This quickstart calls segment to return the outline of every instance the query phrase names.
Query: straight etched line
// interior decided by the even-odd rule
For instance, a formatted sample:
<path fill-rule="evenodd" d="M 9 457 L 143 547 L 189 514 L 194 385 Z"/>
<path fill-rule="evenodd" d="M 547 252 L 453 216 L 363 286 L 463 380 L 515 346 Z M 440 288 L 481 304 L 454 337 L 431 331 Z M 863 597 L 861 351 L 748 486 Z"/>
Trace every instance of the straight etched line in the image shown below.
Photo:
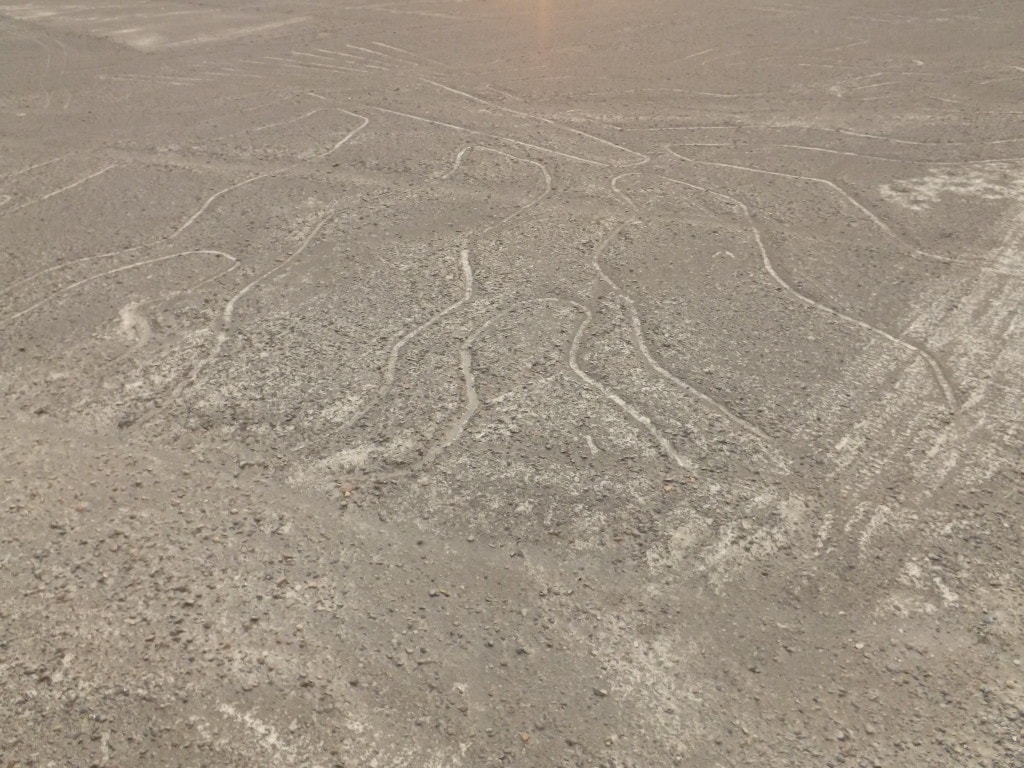
<path fill-rule="evenodd" d="M 121 166 L 121 163 L 114 163 L 98 171 L 80 179 L 70 184 L 53 191 L 39 198 L 15 207 L 4 212 L 8 214 L 14 213 L 43 202 L 65 192 L 69 191 L 113 169 Z"/>

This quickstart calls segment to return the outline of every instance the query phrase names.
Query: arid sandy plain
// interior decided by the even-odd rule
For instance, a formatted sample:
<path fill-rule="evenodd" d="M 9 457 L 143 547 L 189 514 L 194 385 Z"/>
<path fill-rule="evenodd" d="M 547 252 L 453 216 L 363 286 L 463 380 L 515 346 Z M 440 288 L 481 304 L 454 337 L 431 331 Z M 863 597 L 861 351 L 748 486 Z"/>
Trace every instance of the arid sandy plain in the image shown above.
<path fill-rule="evenodd" d="M 1024 13 L 1021 3 L 907 0 L 300 0 L 36 2 L 0 6 L 0 766 L 195 766 L 699 768 L 1024 766 Z"/>

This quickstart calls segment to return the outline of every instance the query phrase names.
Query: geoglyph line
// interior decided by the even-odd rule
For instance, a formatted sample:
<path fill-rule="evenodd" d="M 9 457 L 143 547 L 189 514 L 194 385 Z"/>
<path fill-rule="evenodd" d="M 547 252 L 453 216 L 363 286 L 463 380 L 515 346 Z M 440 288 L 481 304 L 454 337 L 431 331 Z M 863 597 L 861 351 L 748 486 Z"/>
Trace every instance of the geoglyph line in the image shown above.
<path fill-rule="evenodd" d="M 489 152 L 502 156 L 517 162 L 524 162 L 538 167 L 544 176 L 545 184 L 544 192 L 498 222 L 481 230 L 478 234 L 483 235 L 511 221 L 537 205 L 552 193 L 553 185 L 552 178 L 547 168 L 540 162 L 526 158 L 522 158 L 500 150 L 478 145 L 471 145 L 462 149 L 457 155 L 452 168 L 440 178 L 449 179 L 460 168 L 464 158 L 469 151 L 474 150 Z"/>
<path fill-rule="evenodd" d="M 342 425 L 342 429 L 349 428 L 365 416 L 373 407 L 387 396 L 393 387 L 397 372 L 398 362 L 402 349 L 423 332 L 470 302 L 473 297 L 473 274 L 469 250 L 465 248 L 460 251 L 460 264 L 464 285 L 464 294 L 462 298 L 436 313 L 401 337 L 389 350 L 388 359 L 385 369 L 382 389 L 378 396 L 365 406 L 361 408 Z M 549 195 L 552 188 L 552 179 L 546 167 L 537 161 L 516 156 L 502 151 L 480 146 L 471 145 L 462 149 L 456 156 L 452 168 L 440 178 L 448 179 L 458 171 L 467 153 L 474 149 L 491 152 L 507 158 L 515 162 L 523 162 L 536 166 L 542 171 L 545 181 L 545 190 L 529 202 L 498 222 L 487 227 L 479 232 L 477 236 L 484 234 L 504 225 L 522 215 Z M 481 333 L 487 324 L 478 329 Z"/>
<path fill-rule="evenodd" d="M 183 86 L 192 85 L 198 82 L 208 82 L 204 79 L 157 79 L 152 76 L 148 77 L 128 75 L 97 75 L 97 79 L 127 82 L 134 82 L 174 86 Z"/>
<path fill-rule="evenodd" d="M 407 64 L 413 64 L 415 67 L 419 65 L 414 62 L 406 61 L 393 55 L 351 44 L 346 44 L 346 47 L 355 50 L 362 51 L 360 52 L 387 59 L 395 60 Z"/>
<path fill-rule="evenodd" d="M 227 339 L 227 333 L 231 323 L 235 307 L 240 300 L 264 280 L 294 262 L 306 249 L 335 213 L 334 208 L 320 219 L 295 251 L 282 262 L 267 270 L 249 283 L 228 300 L 223 310 L 218 331 L 213 348 L 208 356 L 194 366 L 188 377 L 176 386 L 169 400 L 176 400 L 186 387 L 196 382 L 200 373 L 219 353 Z M 329 150 L 305 161 L 293 164 L 287 168 L 292 168 L 329 155 L 351 140 L 370 124 L 369 118 L 336 107 L 339 111 L 362 120 L 361 124 L 349 132 Z M 237 188 L 242 185 L 238 184 L 212 196 L 198 213 L 189 220 L 178 232 L 182 231 L 186 225 L 190 225 L 198 216 L 214 199 L 225 191 Z M 283 169 L 275 172 L 254 177 L 251 181 L 288 170 Z"/>
<path fill-rule="evenodd" d="M 466 404 L 459 418 L 413 467 L 413 471 L 420 471 L 458 440 L 480 407 L 479 397 L 475 386 L 475 376 L 472 370 L 472 346 L 487 329 L 498 319 L 506 316 L 522 306 L 548 302 L 571 306 L 585 315 L 572 339 L 568 362 L 570 368 L 579 379 L 596 391 L 650 434 L 664 454 L 679 467 L 687 471 L 695 471 L 695 465 L 676 451 L 670 440 L 662 434 L 649 417 L 609 388 L 586 373 L 579 364 L 578 357 L 582 336 L 593 319 L 591 311 L 585 306 L 575 301 L 553 297 L 546 297 L 522 302 L 490 318 L 475 329 L 464 341 L 460 348 L 460 364 L 466 395 Z"/>
<path fill-rule="evenodd" d="M 650 367 L 661 377 L 689 394 L 694 396 L 733 423 L 764 441 L 770 443 L 771 439 L 766 433 L 741 417 L 716 399 L 673 374 L 662 366 L 652 354 L 647 346 L 639 316 L 634 301 L 631 296 L 612 280 L 604 271 L 600 263 L 600 258 L 614 240 L 629 226 L 635 222 L 625 222 L 613 230 L 594 250 L 592 265 L 602 280 L 609 285 L 626 306 L 630 320 L 637 349 Z M 633 212 L 637 212 L 638 208 L 633 200 L 618 188 L 618 182 L 625 177 L 642 175 L 637 172 L 629 172 L 615 177 L 611 183 L 612 190 L 625 200 Z"/>
<path fill-rule="evenodd" d="M 1010 143 L 1024 142 L 1024 137 L 1016 138 L 992 140 L 985 140 L 973 142 L 925 142 L 881 135 L 851 131 L 847 129 L 831 129 L 840 134 L 875 140 L 882 140 L 895 143 L 919 146 L 967 146 L 994 145 Z"/>
<path fill-rule="evenodd" d="M 261 283 L 290 264 L 303 253 L 312 241 L 335 214 L 335 210 L 331 209 L 327 214 L 322 217 L 302 241 L 298 248 L 294 251 L 284 260 L 273 267 L 265 271 L 237 292 L 226 304 L 222 313 L 222 329 L 218 337 L 218 347 L 222 344 L 227 330 L 230 326 L 236 304 L 246 295 Z"/>
<path fill-rule="evenodd" d="M 751 129 L 763 131 L 775 131 L 786 128 L 806 129 L 811 127 L 803 123 L 779 123 L 770 125 L 755 123 L 734 122 L 730 124 L 673 126 L 633 126 L 587 118 L 593 122 L 602 122 L 623 131 L 645 131 L 649 132 L 695 130 L 724 130 Z M 989 146 L 1024 142 L 1024 137 L 966 142 L 924 142 L 883 135 L 856 132 L 845 129 L 813 126 L 813 130 L 823 132 L 906 145 L 934 147 L 962 146 L 966 147 Z M 1019 157 L 1011 157 L 1002 159 L 986 160 L 958 161 L 949 164 L 969 164 L 1024 159 Z M 873 155 L 851 152 L 847 154 L 872 158 Z M 822 151 L 843 152 L 819 148 L 813 148 Z M 771 144 L 768 146 L 790 146 L 785 144 Z M 655 116 L 646 119 L 650 120 L 663 119 Z M 647 90 L 671 90 L 669 89 L 643 89 Z M 751 96 L 760 94 L 742 94 Z M 1015 111 L 1008 114 L 1020 114 Z M 895 159 L 881 157 L 877 159 Z M 931 163 L 933 161 L 919 161 Z"/>
<path fill-rule="evenodd" d="M 369 119 L 363 116 L 337 107 L 332 108 L 363 121 L 361 125 L 351 131 L 343 138 L 326 151 L 315 155 L 309 158 L 272 171 L 254 176 L 220 190 L 209 197 L 196 212 L 173 233 L 167 239 L 174 239 L 194 224 L 217 199 L 229 192 L 262 179 L 273 177 L 305 164 L 329 156 L 353 138 L 369 124 Z"/>
<path fill-rule="evenodd" d="M 794 288 L 777 273 L 749 207 L 738 199 L 711 189 L 668 177 L 663 177 L 668 181 L 712 194 L 737 206 L 742 210 L 761 254 L 764 268 L 771 278 L 788 293 L 801 302 L 816 309 L 885 339 L 912 352 L 924 360 L 930 368 L 950 410 L 955 413 L 959 407 L 954 388 L 939 363 L 929 351 L 913 343 L 897 337 L 864 321 L 855 318 L 805 295 Z"/>
<path fill-rule="evenodd" d="M 920 160 L 862 153 L 845 150 L 839 150 L 808 145 L 792 144 L 777 144 L 772 146 L 810 151 L 891 162 L 902 163 L 914 163 L 932 166 L 964 166 L 994 164 L 1024 160 L 1024 156 L 992 159 L 957 161 Z"/>
<path fill-rule="evenodd" d="M 37 163 L 8 174 L 0 178 L 0 181 L 5 181 L 39 168 L 44 167 L 57 162 L 65 158 L 67 156 L 60 156 L 49 160 Z"/>
<path fill-rule="evenodd" d="M 224 73 L 234 76 L 243 77 L 247 77 L 257 79 L 266 79 L 265 75 L 246 72 L 238 68 L 225 66 L 223 69 Z"/>
<path fill-rule="evenodd" d="M 343 57 L 357 60 L 361 62 L 361 63 L 366 61 L 365 57 L 360 56 L 343 52 L 325 49 L 312 49 L 322 53 L 328 53 L 338 57 Z"/>
<path fill-rule="evenodd" d="M 45 100 L 42 110 L 47 110 L 51 106 L 52 100 L 49 90 L 46 86 L 46 80 L 52 65 L 52 53 L 49 48 L 40 40 L 34 37 L 31 37 L 32 42 L 40 46 L 46 52 L 46 60 L 43 72 L 40 78 L 40 89 L 44 92 Z"/>
<path fill-rule="evenodd" d="M 398 360 L 402 349 L 415 338 L 469 302 L 473 296 L 473 274 L 469 250 L 461 249 L 459 262 L 464 284 L 464 290 L 462 298 L 434 314 L 425 321 L 408 332 L 391 348 L 385 371 L 385 388 L 389 391 L 394 381 L 397 369 Z"/>
<path fill-rule="evenodd" d="M 10 284 L 6 288 L 0 289 L 0 295 L 3 295 L 24 284 L 32 281 L 47 274 L 66 269 L 76 265 L 104 258 L 131 253 L 156 244 L 154 243 L 149 243 L 127 249 L 114 251 L 82 258 L 43 269 Z"/>
<path fill-rule="evenodd" d="M 317 71 L 324 72 L 355 72 L 363 74 L 371 74 L 365 70 L 358 70 L 353 68 L 341 67 L 333 67 L 325 65 L 306 63 L 287 62 L 280 64 L 281 67 L 286 68 Z"/>
<path fill-rule="evenodd" d="M 6 210 L 4 214 L 12 214 L 45 201 L 65 192 L 69 191 L 115 168 L 122 166 L 122 163 L 115 163 L 105 167 L 98 171 L 81 178 L 70 184 L 53 191 L 41 197 Z"/>
<path fill-rule="evenodd" d="M 452 93 L 494 109 L 528 119 L 539 121 L 557 128 L 605 145 L 640 158 L 637 162 L 626 164 L 620 168 L 645 164 L 651 161 L 651 157 L 610 141 L 557 122 L 549 118 L 512 109 L 483 99 L 474 95 L 426 78 L 419 78 L 424 82 Z"/>
<path fill-rule="evenodd" d="M 362 74 L 369 74 L 366 70 L 353 67 L 347 67 L 341 64 L 333 65 L 322 65 L 318 63 L 298 62 L 287 58 L 271 56 L 265 56 L 260 59 L 267 61 L 281 62 L 281 66 L 304 69 L 315 69 L 335 71 L 341 72 L 345 71 L 354 72 Z"/>
<path fill-rule="evenodd" d="M 654 439 L 665 455 L 681 468 L 687 471 L 695 471 L 694 463 L 679 454 L 669 440 L 661 433 L 648 416 L 626 401 L 609 388 L 587 374 L 578 363 L 578 356 L 582 337 L 593 318 L 591 310 L 585 306 L 575 301 L 566 301 L 583 313 L 584 317 L 572 339 L 569 356 L 569 366 L 576 376 L 589 386 L 596 390 L 606 399 L 643 427 Z"/>
<path fill-rule="evenodd" d="M 328 55 L 304 52 L 296 51 L 291 51 L 290 54 L 296 56 L 301 56 L 318 59 L 332 61 L 337 60 L 333 57 Z"/>
<path fill-rule="evenodd" d="M 228 192 L 260 179 L 271 177 L 312 161 L 328 156 L 350 141 L 370 123 L 369 118 L 338 108 L 333 109 L 362 121 L 360 125 L 350 131 L 329 149 L 308 159 L 297 162 L 271 172 L 259 175 L 227 187 L 211 195 L 196 212 L 171 234 L 155 241 L 130 248 L 86 257 L 39 271 L 19 281 L 18 286 L 48 274 L 79 264 L 103 258 L 127 254 L 168 241 L 176 239 L 197 221 L 213 202 Z M 59 295 L 85 282 L 132 268 L 136 265 L 127 265 L 75 283 L 59 290 L 50 296 Z M 7 322 L 13 321 L 47 302 L 48 298 L 8 318 Z M 240 297 L 235 297 L 231 303 L 231 310 Z M 153 263 L 153 259 L 137 264 Z M 170 257 L 159 257 L 157 261 L 165 260 Z M 223 343 L 219 336 L 217 348 Z M 193 382 L 199 371 L 194 371 Z M 215 253 L 211 251 L 198 251 L 206 253 Z M 176 394 L 181 394 L 179 389 Z"/>
<path fill-rule="evenodd" d="M 886 234 L 914 253 L 942 263 L 954 263 L 952 259 L 920 250 L 905 241 L 884 222 L 846 191 L 830 180 L 820 178 L 760 169 L 746 166 L 712 161 L 701 160 L 682 155 L 676 152 L 670 146 L 666 149 L 676 157 L 687 162 L 718 167 L 728 168 L 741 171 L 810 182 L 825 185 L 842 197 L 870 220 Z"/>
<path fill-rule="evenodd" d="M 421 459 L 414 464 L 413 471 L 418 471 L 432 462 L 459 439 L 479 408 L 480 403 L 475 384 L 475 377 L 472 367 L 472 345 L 497 317 L 492 317 L 477 327 L 464 341 L 459 349 L 460 367 L 463 378 L 466 400 L 465 406 L 462 413 L 456 422 L 446 430 L 444 436 L 427 450 Z"/>
<path fill-rule="evenodd" d="M 444 437 L 428 450 L 422 459 L 413 466 L 414 471 L 419 471 L 436 459 L 441 453 L 451 447 L 461 436 L 479 409 L 480 401 L 475 385 L 475 376 L 472 369 L 472 347 L 479 339 L 497 320 L 507 317 L 517 310 L 530 305 L 547 303 L 568 304 L 566 300 L 555 297 L 545 297 L 525 300 L 493 315 L 469 334 L 460 347 L 460 364 L 466 395 L 466 405 L 458 420 L 446 431 Z"/>
<path fill-rule="evenodd" d="M 366 105 L 371 109 L 384 113 L 402 117 L 473 135 L 483 136 L 514 145 L 536 150 L 541 152 L 558 156 L 581 163 L 603 167 L 608 167 L 608 164 L 555 150 L 547 147 L 541 146 L 499 135 L 489 133 L 429 118 L 371 105 Z"/>
<path fill-rule="evenodd" d="M 178 398 L 188 386 L 195 384 L 203 369 L 217 357 L 226 342 L 237 303 L 262 282 L 291 263 L 301 255 L 326 224 L 334 217 L 335 211 L 333 208 L 319 220 L 299 245 L 285 260 L 260 274 L 232 296 L 224 306 L 219 323 L 220 327 L 216 335 L 213 347 L 206 357 L 196 362 L 187 376 L 176 385 L 163 405 L 167 405 Z"/>
<path fill-rule="evenodd" d="M 524 100 L 520 97 L 508 91 L 496 87 L 491 84 L 484 84 L 482 87 L 494 92 L 503 97 L 522 102 Z"/>
<path fill-rule="evenodd" d="M 190 250 L 136 262 L 109 270 L 79 280 L 61 288 L 26 308 L 5 318 L 3 323 L 11 323 L 49 303 L 60 296 L 89 283 L 99 279 L 142 267 L 171 260 L 190 255 L 209 255 L 225 258 L 233 262 L 233 266 L 215 276 L 214 279 L 232 270 L 237 264 L 237 259 L 221 251 L 207 250 Z"/>
<path fill-rule="evenodd" d="M 304 114 L 294 118 L 270 123 L 251 128 L 246 128 L 226 134 L 219 135 L 206 140 L 208 142 L 219 141 L 242 134 L 256 133 L 301 121 L 319 112 L 324 111 L 324 108 L 316 108 Z"/>
<path fill-rule="evenodd" d="M 392 45 L 374 41 L 369 44 L 391 50 L 402 54 L 413 59 L 418 58 L 435 65 L 443 67 L 449 66 L 443 62 L 415 53 L 406 50 Z"/>
<path fill-rule="evenodd" d="M 964 264 L 1007 275 L 1016 275 L 1021 274 L 977 259 L 955 259 L 928 252 L 916 247 L 904 239 L 887 224 L 848 192 L 834 182 L 822 178 L 772 171 L 745 166 L 714 161 L 701 160 L 682 155 L 674 151 L 671 146 L 666 146 L 667 151 L 678 159 L 697 164 L 727 168 L 746 172 L 823 184 L 839 194 L 887 235 L 907 249 L 913 257 L 920 257 L 946 264 Z"/>
<path fill-rule="evenodd" d="M 473 296 L 473 273 L 468 249 L 461 249 L 460 254 L 460 268 L 463 276 L 464 290 L 462 298 L 435 313 L 402 336 L 389 350 L 382 386 L 376 398 L 359 410 L 341 426 L 342 430 L 350 427 L 361 419 L 378 403 L 388 396 L 392 390 L 397 371 L 398 361 L 403 348 L 421 334 L 469 302 Z"/>
<path fill-rule="evenodd" d="M 72 102 L 73 97 L 64 80 L 64 76 L 66 72 L 69 61 L 69 54 L 67 46 L 55 36 L 51 35 L 49 37 L 61 50 L 62 60 L 59 71 L 57 76 L 60 87 L 64 95 L 62 107 L 63 112 L 67 110 Z"/>
<path fill-rule="evenodd" d="M 685 381 L 680 379 L 660 365 L 648 349 L 634 301 L 631 297 L 623 295 L 623 300 L 627 306 L 636 343 L 639 350 L 646 361 L 658 374 L 678 387 L 693 395 L 728 419 L 729 421 L 766 442 L 771 443 L 771 439 L 765 432 L 736 414 L 724 404 Z"/>

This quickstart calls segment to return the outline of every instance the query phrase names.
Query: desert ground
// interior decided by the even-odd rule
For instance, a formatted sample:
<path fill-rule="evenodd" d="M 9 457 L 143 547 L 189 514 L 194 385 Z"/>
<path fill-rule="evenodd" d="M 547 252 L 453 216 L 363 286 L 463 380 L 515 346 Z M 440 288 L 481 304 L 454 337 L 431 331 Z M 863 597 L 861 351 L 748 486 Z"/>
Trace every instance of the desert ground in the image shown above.
<path fill-rule="evenodd" d="M 275 0 L 245 5 L 216 0 L 37 0 L 0 7 L 0 766 L 720 768 L 1024 767 L 1024 8 L 1017 2 L 898 0 Z"/>

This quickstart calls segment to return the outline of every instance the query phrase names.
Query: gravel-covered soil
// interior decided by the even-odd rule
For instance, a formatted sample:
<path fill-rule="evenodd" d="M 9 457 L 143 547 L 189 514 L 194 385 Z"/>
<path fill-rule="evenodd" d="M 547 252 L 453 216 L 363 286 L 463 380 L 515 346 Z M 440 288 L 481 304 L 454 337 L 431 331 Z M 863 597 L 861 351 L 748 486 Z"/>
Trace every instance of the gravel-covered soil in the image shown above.
<path fill-rule="evenodd" d="M 838 0 L 452 0 L 62 3 L 0 5 L 0 766 L 733 768 L 1024 768 L 1024 11 L 1018 2 Z"/>

